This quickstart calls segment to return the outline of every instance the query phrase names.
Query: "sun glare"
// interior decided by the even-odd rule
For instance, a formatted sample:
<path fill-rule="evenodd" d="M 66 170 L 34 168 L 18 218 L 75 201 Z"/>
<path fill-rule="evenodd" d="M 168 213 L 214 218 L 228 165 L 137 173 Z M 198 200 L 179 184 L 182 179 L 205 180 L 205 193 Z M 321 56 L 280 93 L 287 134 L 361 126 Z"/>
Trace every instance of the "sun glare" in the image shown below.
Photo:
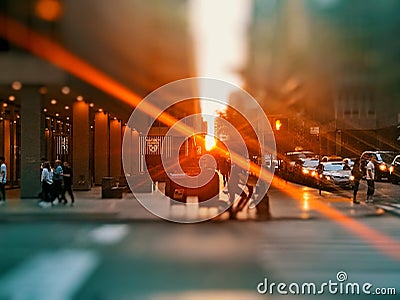
<path fill-rule="evenodd" d="M 240 87 L 242 83 L 241 77 L 236 70 L 241 69 L 244 63 L 245 54 L 246 50 L 245 35 L 251 7 L 251 2 L 247 0 L 190 0 L 190 10 L 191 30 L 196 51 L 195 52 L 196 68 L 198 76 L 211 77 L 227 81 Z M 217 105 L 208 101 L 202 101 L 201 106 L 203 117 L 207 122 L 207 134 L 214 135 L 214 120 L 217 115 L 217 111 L 221 111 L 226 109 L 226 105 Z M 228 102 L 231 91 L 220 91 L 219 100 Z M 199 86 L 200 95 L 207 94 L 203 87 Z"/>
<path fill-rule="evenodd" d="M 205 147 L 207 151 L 209 151 L 213 149 L 216 145 L 216 139 L 211 135 L 207 134 L 205 138 Z"/>

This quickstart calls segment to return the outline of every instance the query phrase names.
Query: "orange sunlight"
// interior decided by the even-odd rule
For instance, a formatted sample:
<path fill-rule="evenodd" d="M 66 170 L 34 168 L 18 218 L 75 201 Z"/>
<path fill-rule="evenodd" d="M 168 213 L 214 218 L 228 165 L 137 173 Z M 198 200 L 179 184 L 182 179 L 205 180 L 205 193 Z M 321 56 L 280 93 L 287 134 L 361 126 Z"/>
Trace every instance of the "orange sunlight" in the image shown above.
<path fill-rule="evenodd" d="M 0 15 L 0 21 L 8 23 L 7 30 L 3 27 L 0 27 L 0 35 L 17 45 L 44 59 L 89 83 L 101 90 L 109 94 L 134 107 L 143 99 L 116 81 L 66 50 L 66 49 L 36 32 L 30 30 L 21 24 L 7 17 Z M 347 230 L 365 241 L 385 255 L 395 259 L 400 260 L 400 242 L 343 214 L 319 200 L 307 204 L 310 209 L 315 209 Z M 279 178 L 275 177 L 272 182 L 272 186 L 280 189 L 296 200 L 303 201 L 302 193 L 300 189 L 290 185 L 285 185 L 285 181 Z M 159 120 L 170 126 L 174 125 L 177 121 L 174 117 L 162 112 L 152 104 L 147 104 L 143 107 L 143 111 L 150 116 L 156 117 L 161 113 Z M 236 153 L 231 153 L 231 159 L 241 167 L 247 169 L 247 162 L 242 156 Z M 180 124 L 177 129 L 184 134 L 188 136 L 192 135 L 192 129 L 184 124 Z M 262 172 L 259 179 L 268 182 L 272 179 L 272 173 L 266 172 Z M 260 167 L 256 164 L 250 163 L 250 171 L 260 175 Z M 216 148 L 216 152 L 225 155 L 225 150 L 221 148 Z"/>
<path fill-rule="evenodd" d="M 215 146 L 216 148 L 216 139 L 211 135 L 207 134 L 205 138 L 205 147 L 207 151 L 209 151 L 213 149 Z"/>

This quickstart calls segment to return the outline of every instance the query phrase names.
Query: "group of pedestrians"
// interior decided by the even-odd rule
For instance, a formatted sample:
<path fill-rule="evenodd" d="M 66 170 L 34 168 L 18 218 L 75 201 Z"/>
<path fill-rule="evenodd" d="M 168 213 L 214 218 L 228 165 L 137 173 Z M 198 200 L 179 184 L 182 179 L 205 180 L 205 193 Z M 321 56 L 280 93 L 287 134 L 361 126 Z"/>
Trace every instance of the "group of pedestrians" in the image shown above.
<path fill-rule="evenodd" d="M 367 194 L 366 203 L 373 203 L 373 196 L 375 192 L 375 182 L 374 184 L 375 176 L 375 157 L 371 156 L 367 161 L 361 161 L 360 157 L 355 160 L 351 173 L 354 178 L 353 199 L 353 203 L 360 204 L 360 200 L 357 200 L 357 195 L 359 188 L 360 180 L 364 178 L 366 179 L 368 188 L 367 189 Z"/>
<path fill-rule="evenodd" d="M 72 190 L 72 170 L 67 161 L 62 164 L 61 160 L 57 160 L 56 159 L 54 169 L 51 165 L 49 161 L 42 160 L 41 171 L 41 181 L 42 187 L 41 198 L 39 202 L 39 206 L 44 207 L 49 207 L 53 205 L 61 204 L 66 205 L 68 202 L 65 196 L 68 191 L 69 195 L 71 200 L 71 206 L 73 206 L 75 201 L 74 196 Z"/>
<path fill-rule="evenodd" d="M 217 163 L 217 167 L 222 175 L 223 181 L 224 186 L 226 186 L 229 178 L 231 167 L 231 163 L 230 159 L 228 155 L 224 156 L 222 156 L 218 159 Z"/>
<path fill-rule="evenodd" d="M 231 172 L 229 174 L 229 180 L 227 183 L 227 191 L 229 195 L 229 203 L 230 205 L 228 209 L 229 215 L 229 219 L 236 219 L 237 213 L 241 211 L 245 208 L 248 203 L 250 207 L 254 206 L 254 201 L 252 198 L 254 195 L 254 189 L 256 188 L 259 194 L 264 194 L 262 190 L 267 188 L 263 187 L 262 179 L 257 187 L 258 176 L 255 173 L 246 171 L 237 164 L 232 164 L 231 168 Z M 237 201 L 237 205 L 234 206 L 236 195 L 240 197 Z M 246 182 L 242 182 L 242 177 L 247 177 Z M 247 190 L 247 194 L 246 192 L 242 186 L 245 186 Z"/>

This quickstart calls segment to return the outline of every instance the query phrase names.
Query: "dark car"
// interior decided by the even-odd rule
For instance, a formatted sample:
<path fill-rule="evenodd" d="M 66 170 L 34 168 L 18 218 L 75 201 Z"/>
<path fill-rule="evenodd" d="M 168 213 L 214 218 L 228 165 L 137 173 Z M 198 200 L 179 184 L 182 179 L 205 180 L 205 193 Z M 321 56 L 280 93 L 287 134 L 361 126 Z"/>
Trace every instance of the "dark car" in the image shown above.
<path fill-rule="evenodd" d="M 301 161 L 301 164 L 297 163 L 295 165 L 294 174 L 296 178 L 296 181 L 305 184 L 310 185 L 315 184 L 316 167 L 317 167 L 319 163 L 319 159 L 317 158 L 308 158 Z"/>
<path fill-rule="evenodd" d="M 397 155 L 393 160 L 391 166 L 389 167 L 390 177 L 391 182 L 396 184 L 400 182 L 400 155 Z"/>
<path fill-rule="evenodd" d="M 310 151 L 294 151 L 292 152 L 286 152 L 283 158 L 283 160 L 281 166 L 281 171 L 282 177 L 288 180 L 295 180 L 295 169 L 302 165 L 302 164 L 306 159 L 313 158 L 316 156 L 314 152 Z"/>
<path fill-rule="evenodd" d="M 395 152 L 391 151 L 364 151 L 361 156 L 360 158 L 363 166 L 366 165 L 366 160 L 367 162 L 371 156 L 375 157 L 375 179 L 376 181 L 380 181 L 384 178 L 389 180 L 390 175 L 390 171 L 389 169 L 393 161 L 395 156 Z"/>

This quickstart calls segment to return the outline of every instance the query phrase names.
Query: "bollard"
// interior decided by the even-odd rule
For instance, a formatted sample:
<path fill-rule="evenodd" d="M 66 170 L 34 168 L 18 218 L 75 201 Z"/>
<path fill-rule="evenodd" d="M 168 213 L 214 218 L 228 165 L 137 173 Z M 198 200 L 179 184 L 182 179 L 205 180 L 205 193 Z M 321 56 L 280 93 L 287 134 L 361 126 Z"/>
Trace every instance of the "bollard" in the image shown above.
<path fill-rule="evenodd" d="M 122 192 L 123 188 L 119 188 L 116 184 L 116 181 L 114 177 L 103 177 L 102 180 L 102 198 L 122 198 Z"/>
<path fill-rule="evenodd" d="M 261 201 L 257 204 L 256 209 L 257 220 L 267 220 L 271 218 L 269 196 L 266 194 Z"/>

